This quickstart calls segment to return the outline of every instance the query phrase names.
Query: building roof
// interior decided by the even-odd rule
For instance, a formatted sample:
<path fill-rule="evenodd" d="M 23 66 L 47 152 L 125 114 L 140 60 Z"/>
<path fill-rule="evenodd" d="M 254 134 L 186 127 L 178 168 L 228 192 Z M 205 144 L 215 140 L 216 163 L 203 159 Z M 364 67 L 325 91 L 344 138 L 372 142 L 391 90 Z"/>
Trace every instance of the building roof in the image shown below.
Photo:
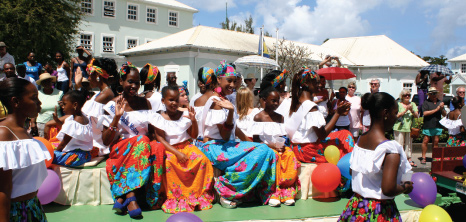
<path fill-rule="evenodd" d="M 465 54 L 458 56 L 452 59 L 448 60 L 448 62 L 457 62 L 466 61 L 466 54 Z"/>
<path fill-rule="evenodd" d="M 198 12 L 198 10 L 194 8 L 177 1 L 173 0 L 140 0 L 140 1 L 149 3 L 157 5 L 161 5 L 179 9 L 196 13 Z"/>
<path fill-rule="evenodd" d="M 391 39 L 384 35 L 379 35 L 375 36 L 352 37 L 346 38 L 338 38 L 330 39 L 321 45 L 338 52 L 349 60 L 358 65 L 363 66 L 396 66 L 419 67 L 427 66 L 429 64 Z"/>

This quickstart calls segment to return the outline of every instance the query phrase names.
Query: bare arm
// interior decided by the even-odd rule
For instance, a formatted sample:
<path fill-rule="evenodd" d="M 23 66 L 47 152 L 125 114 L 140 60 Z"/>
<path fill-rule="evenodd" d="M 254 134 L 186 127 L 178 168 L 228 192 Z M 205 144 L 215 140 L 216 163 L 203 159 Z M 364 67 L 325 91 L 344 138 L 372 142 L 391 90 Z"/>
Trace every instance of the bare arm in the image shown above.
<path fill-rule="evenodd" d="M 168 143 L 165 139 L 165 133 L 163 130 L 156 128 L 155 129 L 155 137 L 157 141 L 163 144 L 166 149 L 170 152 L 175 155 L 180 163 L 184 163 L 189 160 L 188 156 L 187 156 L 183 153 L 179 151 L 174 147 Z"/>
<path fill-rule="evenodd" d="M 246 136 L 242 130 L 237 127 L 236 127 L 235 131 L 235 135 L 242 141 L 248 141 L 252 142 L 254 140 L 252 140 L 248 137 Z"/>
<path fill-rule="evenodd" d="M 68 75 L 69 75 L 69 79 L 68 84 L 72 81 L 71 78 L 72 74 L 71 73 L 70 65 L 68 63 L 64 62 L 63 61 L 63 65 L 62 65 Z"/>
<path fill-rule="evenodd" d="M 74 70 L 75 58 L 73 58 L 72 57 L 71 62 L 70 72 L 68 72 L 69 76 L 69 86 L 71 89 L 72 85 L 72 79 L 73 73 L 72 75 L 72 70 Z"/>
<path fill-rule="evenodd" d="M 63 139 L 60 143 L 57 148 L 58 151 L 62 151 L 70 141 L 72 138 L 72 137 L 66 134 L 65 135 Z"/>
<path fill-rule="evenodd" d="M 397 178 L 398 169 L 400 162 L 400 154 L 386 154 L 385 159 L 383 165 L 383 172 L 381 184 L 382 192 L 384 195 L 392 197 L 398 195 L 402 193 L 410 193 L 412 190 L 412 182 L 406 182 L 402 185 L 396 184 Z"/>
<path fill-rule="evenodd" d="M 9 213 L 10 213 L 11 200 L 12 184 L 12 170 L 9 170 L 5 171 L 2 169 L 0 169 L 0 181 L 2 181 L 0 184 L 0 221 L 2 222 L 6 222 L 10 221 L 10 217 Z"/>
<path fill-rule="evenodd" d="M 443 105 L 444 105 L 442 101 L 435 109 L 427 111 L 424 111 L 424 116 L 427 116 L 432 115 L 439 111 L 441 108 L 442 110 L 442 115 L 446 116 L 444 115 L 446 115 L 446 111 L 443 109 Z"/>
<path fill-rule="evenodd" d="M 189 116 L 184 116 L 191 120 L 192 124 L 189 128 L 187 132 L 191 137 L 192 138 L 196 139 L 198 135 L 199 132 L 198 127 L 197 121 L 195 117 L 195 112 L 193 107 L 188 107 L 189 112 Z"/>

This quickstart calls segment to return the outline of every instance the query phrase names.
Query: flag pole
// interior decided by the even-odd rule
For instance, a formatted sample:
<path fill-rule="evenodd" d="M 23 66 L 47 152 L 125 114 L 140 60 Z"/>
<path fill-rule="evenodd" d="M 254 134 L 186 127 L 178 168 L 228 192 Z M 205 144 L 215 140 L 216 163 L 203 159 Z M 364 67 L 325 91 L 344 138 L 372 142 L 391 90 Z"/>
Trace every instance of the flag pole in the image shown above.
<path fill-rule="evenodd" d="M 279 40 L 279 30 L 277 27 L 276 32 L 276 45 L 275 49 L 276 53 L 276 57 L 275 59 L 278 65 L 278 56 L 279 44 L 278 46 Z"/>
<path fill-rule="evenodd" d="M 260 45 L 261 51 L 261 56 L 263 57 L 264 48 L 264 44 L 263 31 L 264 26 L 261 27 L 260 41 L 261 47 Z M 261 65 L 261 81 L 263 77 L 263 68 Z"/>

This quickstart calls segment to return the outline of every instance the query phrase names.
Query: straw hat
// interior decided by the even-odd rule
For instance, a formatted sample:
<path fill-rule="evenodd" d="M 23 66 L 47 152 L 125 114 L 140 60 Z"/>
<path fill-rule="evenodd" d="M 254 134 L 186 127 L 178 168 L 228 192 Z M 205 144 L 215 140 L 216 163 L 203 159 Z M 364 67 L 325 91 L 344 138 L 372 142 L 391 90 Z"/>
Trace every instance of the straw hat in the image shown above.
<path fill-rule="evenodd" d="M 52 74 L 47 73 L 43 73 L 41 74 L 40 74 L 39 78 L 36 82 L 37 85 L 40 85 L 42 81 L 48 79 L 52 79 L 52 82 L 56 82 L 56 77 L 51 75 Z"/>
<path fill-rule="evenodd" d="M 245 79 L 245 80 L 252 79 L 256 79 L 257 81 L 257 79 L 254 74 L 255 73 L 248 73 Z"/>
<path fill-rule="evenodd" d="M 433 93 L 438 93 L 438 90 L 434 87 L 430 87 L 428 90 L 428 94 Z"/>

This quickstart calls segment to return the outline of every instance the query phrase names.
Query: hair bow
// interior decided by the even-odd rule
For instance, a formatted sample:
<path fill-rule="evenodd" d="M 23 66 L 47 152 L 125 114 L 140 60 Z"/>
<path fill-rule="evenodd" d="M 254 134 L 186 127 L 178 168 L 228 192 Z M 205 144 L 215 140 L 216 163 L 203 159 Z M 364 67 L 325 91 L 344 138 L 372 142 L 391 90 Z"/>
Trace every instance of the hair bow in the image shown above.
<path fill-rule="evenodd" d="M 109 74 L 103 69 L 99 67 L 94 65 L 93 62 L 94 64 L 95 59 L 92 59 L 90 63 L 87 65 L 86 70 L 89 75 L 90 75 L 94 72 L 96 73 L 103 78 L 107 79 L 109 78 Z"/>
<path fill-rule="evenodd" d="M 135 66 L 130 62 L 128 61 L 124 63 L 121 67 L 119 71 L 119 75 L 122 76 L 126 75 L 127 73 L 128 75 L 128 68 L 136 68 L 136 66 Z"/>
<path fill-rule="evenodd" d="M 303 66 L 303 70 L 304 70 L 302 74 L 301 85 L 302 86 L 310 80 L 312 79 L 316 79 L 317 77 L 317 73 L 308 68 L 309 67 Z"/>
<path fill-rule="evenodd" d="M 279 75 L 274 78 L 274 79 L 271 83 L 275 89 L 285 78 L 285 74 L 289 73 L 288 72 L 285 68 Z"/>
<path fill-rule="evenodd" d="M 186 92 L 186 95 L 189 96 L 189 92 L 187 86 L 188 83 L 186 79 L 185 81 L 184 79 L 183 84 L 182 86 L 179 86 L 179 92 L 180 94 L 184 92 Z"/>
<path fill-rule="evenodd" d="M 231 65 L 226 63 L 226 60 L 222 60 L 220 63 L 220 64 L 215 70 L 215 75 L 218 77 L 238 76 L 237 75 L 235 68 Z"/>
<path fill-rule="evenodd" d="M 211 81 L 212 83 L 212 79 L 214 76 L 214 70 L 210 68 L 206 67 L 203 67 L 202 75 L 202 79 L 205 85 L 210 85 Z"/>
<path fill-rule="evenodd" d="M 144 67 L 148 66 L 149 68 L 148 72 L 147 77 L 144 84 L 150 84 L 154 82 L 158 75 L 159 71 L 158 67 L 156 66 L 154 66 L 149 63 L 147 63 Z"/>

